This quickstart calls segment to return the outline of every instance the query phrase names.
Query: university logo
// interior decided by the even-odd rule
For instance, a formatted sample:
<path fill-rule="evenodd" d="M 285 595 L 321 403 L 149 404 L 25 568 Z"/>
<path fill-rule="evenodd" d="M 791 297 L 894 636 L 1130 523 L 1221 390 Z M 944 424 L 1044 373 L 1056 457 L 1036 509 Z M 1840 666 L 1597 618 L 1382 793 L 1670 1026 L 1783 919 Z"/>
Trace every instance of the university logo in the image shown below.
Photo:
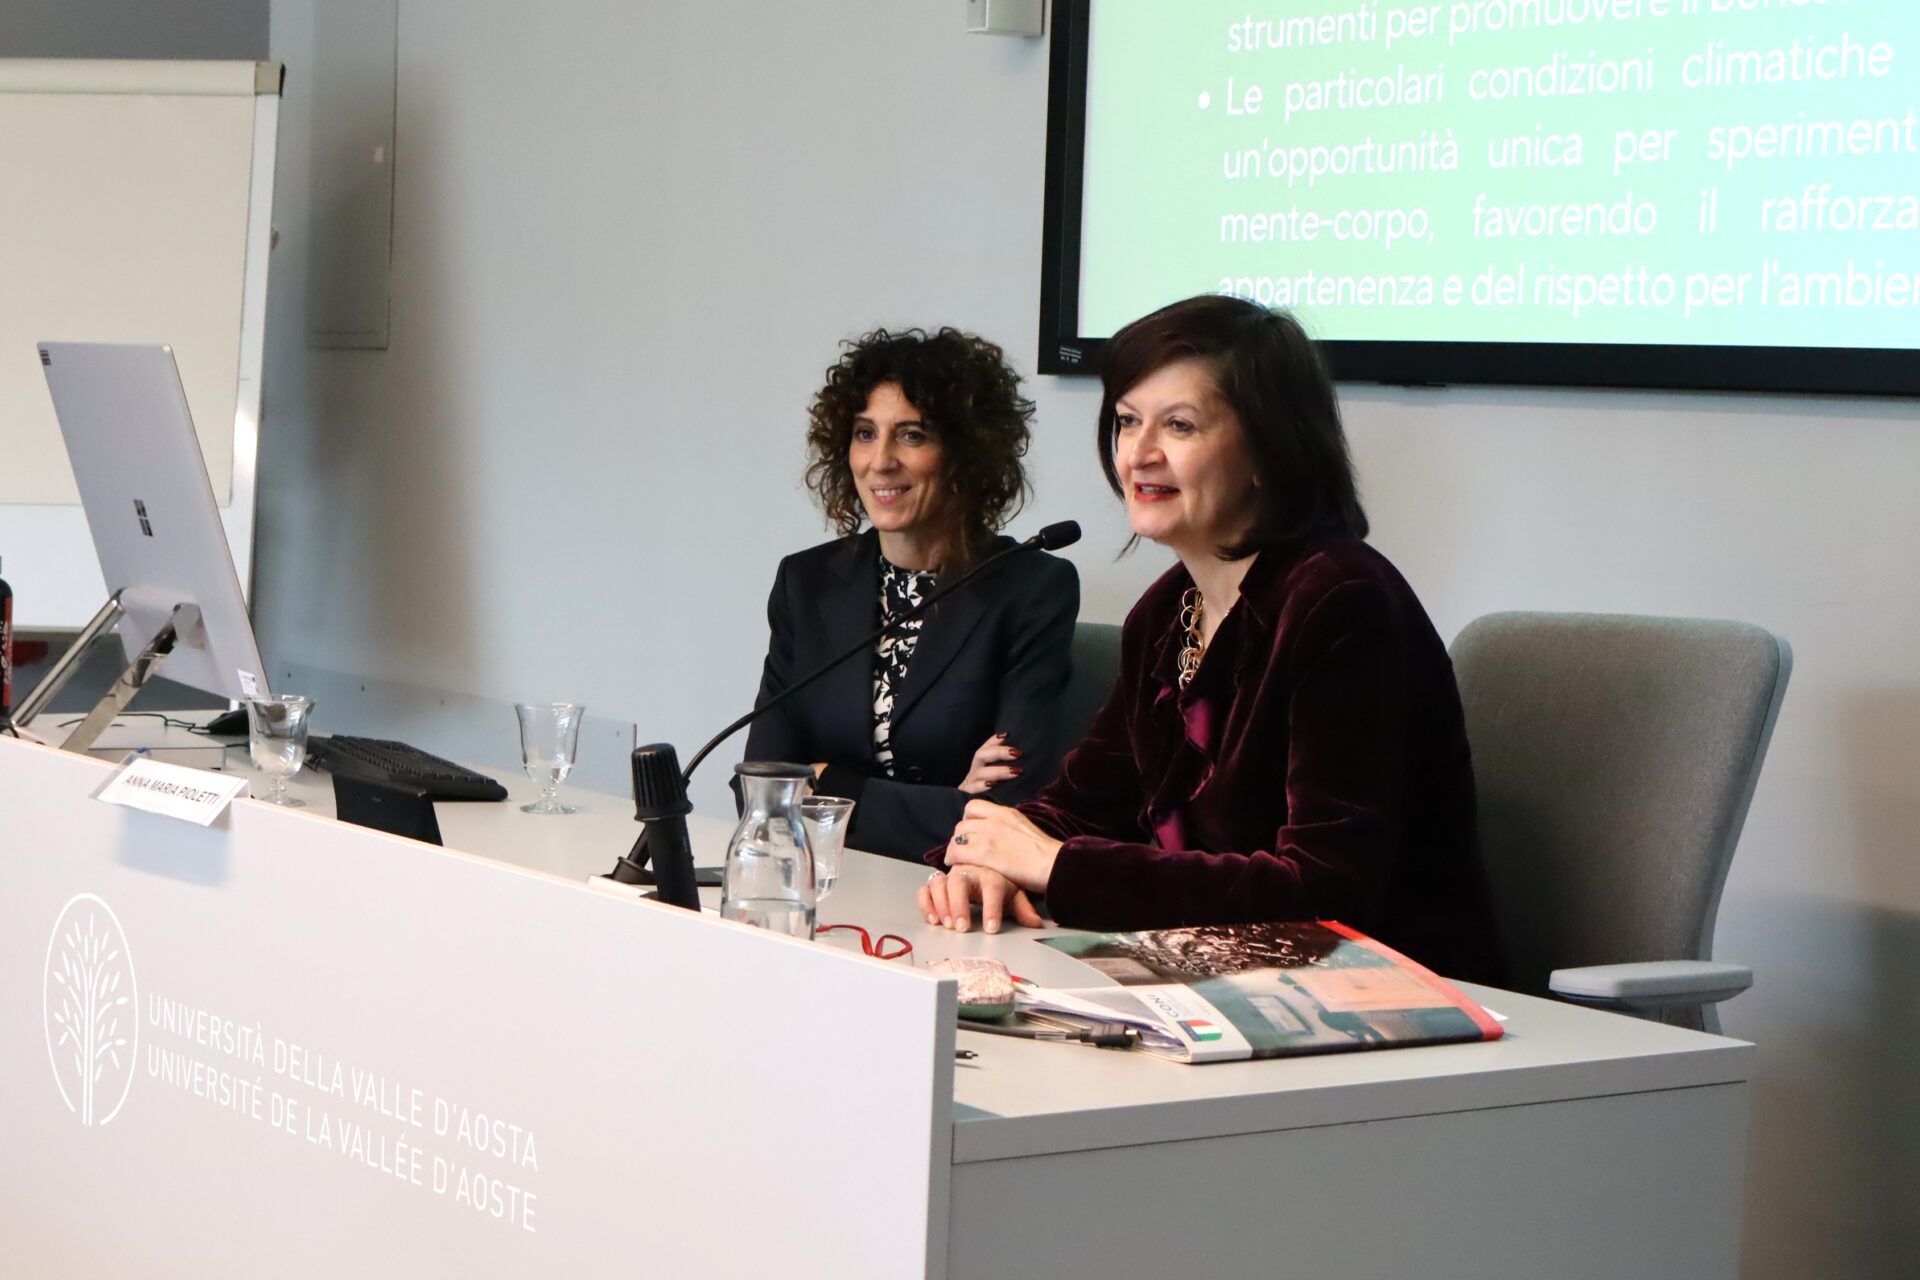
<path fill-rule="evenodd" d="M 135 971 L 126 938 L 109 905 L 93 894 L 74 896 L 57 918 L 49 942 L 43 985 L 44 1022 L 50 1061 L 62 1100 L 85 1127 L 110 1123 L 122 1107 L 133 1079 L 139 1029 Z"/>

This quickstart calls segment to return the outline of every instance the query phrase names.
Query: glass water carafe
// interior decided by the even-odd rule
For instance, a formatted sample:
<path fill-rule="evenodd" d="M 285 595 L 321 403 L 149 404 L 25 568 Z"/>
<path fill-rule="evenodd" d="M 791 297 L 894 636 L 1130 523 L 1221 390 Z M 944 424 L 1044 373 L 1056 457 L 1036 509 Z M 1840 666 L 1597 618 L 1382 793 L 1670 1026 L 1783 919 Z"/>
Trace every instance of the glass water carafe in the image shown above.
<path fill-rule="evenodd" d="M 724 917 L 806 939 L 813 938 L 816 920 L 816 883 L 812 850 L 798 807 L 814 776 L 806 765 L 745 761 L 734 768 L 741 781 L 744 805 L 742 819 L 728 847 L 724 872 L 721 912 Z"/>

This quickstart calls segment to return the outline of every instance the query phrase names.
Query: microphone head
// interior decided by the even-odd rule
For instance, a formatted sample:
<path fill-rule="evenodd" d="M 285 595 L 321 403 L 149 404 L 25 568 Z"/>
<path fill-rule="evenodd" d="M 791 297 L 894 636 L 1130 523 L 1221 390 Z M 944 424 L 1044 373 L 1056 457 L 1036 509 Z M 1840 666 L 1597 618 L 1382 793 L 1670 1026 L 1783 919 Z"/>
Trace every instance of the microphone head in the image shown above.
<path fill-rule="evenodd" d="M 1081 538 L 1081 528 L 1077 522 L 1069 520 L 1045 526 L 1034 537 L 1035 544 L 1042 550 L 1053 551 L 1076 543 Z"/>
<path fill-rule="evenodd" d="M 683 816 L 691 811 L 675 748 L 666 742 L 634 748 L 631 759 L 632 779 L 637 821 L 646 822 L 668 817 Z"/>

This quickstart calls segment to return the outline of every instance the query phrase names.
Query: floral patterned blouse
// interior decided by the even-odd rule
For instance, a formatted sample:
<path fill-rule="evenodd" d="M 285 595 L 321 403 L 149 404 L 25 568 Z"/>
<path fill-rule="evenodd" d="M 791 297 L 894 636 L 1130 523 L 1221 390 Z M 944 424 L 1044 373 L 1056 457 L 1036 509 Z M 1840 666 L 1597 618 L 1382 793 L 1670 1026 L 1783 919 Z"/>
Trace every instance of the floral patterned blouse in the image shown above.
<path fill-rule="evenodd" d="M 876 761 L 889 779 L 894 777 L 894 758 L 891 741 L 891 720 L 895 691 L 903 680 L 925 619 L 916 619 L 882 636 L 877 645 L 873 682 L 873 737 Z M 880 597 L 881 619 L 884 624 L 919 605 L 937 580 L 931 571 L 914 571 L 897 566 L 882 556 L 880 560 Z"/>

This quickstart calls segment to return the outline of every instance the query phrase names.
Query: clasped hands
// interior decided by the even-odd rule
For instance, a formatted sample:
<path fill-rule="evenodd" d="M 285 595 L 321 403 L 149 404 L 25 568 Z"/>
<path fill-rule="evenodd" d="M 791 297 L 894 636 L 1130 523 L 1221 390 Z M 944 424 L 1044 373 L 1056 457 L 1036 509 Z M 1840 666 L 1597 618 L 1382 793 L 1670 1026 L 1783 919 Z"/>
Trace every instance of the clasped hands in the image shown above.
<path fill-rule="evenodd" d="M 927 922 L 965 933 L 971 926 L 973 902 L 980 902 L 983 928 L 988 933 L 998 932 L 1008 910 L 1019 924 L 1036 928 L 1044 924 L 1029 895 L 1044 891 L 1063 842 L 1049 837 L 1019 811 L 986 800 L 970 800 L 945 850 L 946 872 L 936 871 L 918 891 L 919 906 Z"/>

